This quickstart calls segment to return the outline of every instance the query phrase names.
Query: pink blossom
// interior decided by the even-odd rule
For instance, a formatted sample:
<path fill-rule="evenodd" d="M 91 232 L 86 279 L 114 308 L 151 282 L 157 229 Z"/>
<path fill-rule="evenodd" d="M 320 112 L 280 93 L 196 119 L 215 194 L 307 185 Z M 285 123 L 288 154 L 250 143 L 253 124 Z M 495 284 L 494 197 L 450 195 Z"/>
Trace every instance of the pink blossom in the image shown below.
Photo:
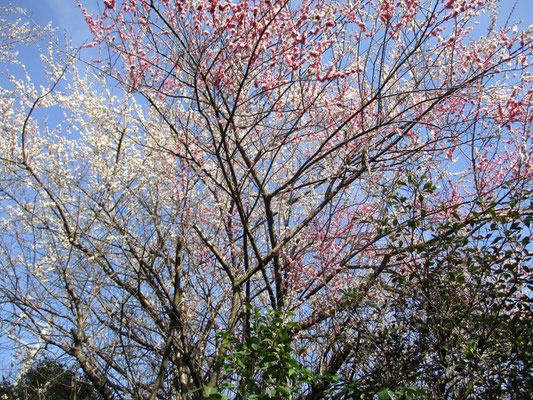
<path fill-rule="evenodd" d="M 395 6 L 392 0 L 384 0 L 379 14 L 381 21 L 386 23 L 390 21 L 393 18 L 395 10 Z"/>
<path fill-rule="evenodd" d="M 450 9 L 454 8 L 454 3 L 457 1 L 455 0 L 448 0 L 444 5 L 444 6 L 446 9 Z"/>
<path fill-rule="evenodd" d="M 103 0 L 104 2 L 105 7 L 108 9 L 115 9 L 115 0 Z"/>

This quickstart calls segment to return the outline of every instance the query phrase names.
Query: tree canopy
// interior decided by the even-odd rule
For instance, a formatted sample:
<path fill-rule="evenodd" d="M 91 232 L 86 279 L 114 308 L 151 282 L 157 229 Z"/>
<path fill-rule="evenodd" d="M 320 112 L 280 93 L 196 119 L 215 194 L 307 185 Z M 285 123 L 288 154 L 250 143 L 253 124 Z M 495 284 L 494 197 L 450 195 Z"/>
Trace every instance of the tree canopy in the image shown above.
<path fill-rule="evenodd" d="M 531 262 L 533 74 L 533 27 L 525 28 L 498 12 L 498 0 L 353 0 L 341 2 L 329 0 L 104 0 L 94 15 L 79 5 L 93 36 L 78 50 L 58 40 L 51 28 L 32 25 L 22 11 L 3 9 L 0 56 L 4 75 L 0 82 L 0 305 L 1 326 L 20 363 L 29 365 L 39 353 L 60 356 L 79 368 L 102 399 L 327 399 L 426 397 L 433 399 L 528 398 L 532 380 L 533 331 Z M 13 51 L 24 44 L 40 49 L 46 83 L 36 82 Z"/>
<path fill-rule="evenodd" d="M 85 381 L 81 380 L 73 369 L 65 367 L 62 363 L 51 359 L 42 359 L 34 362 L 27 370 L 23 371 L 14 384 L 4 380 L 1 391 L 2 399 L 9 400 L 93 400 L 99 399 L 99 396 L 91 385 Z"/>

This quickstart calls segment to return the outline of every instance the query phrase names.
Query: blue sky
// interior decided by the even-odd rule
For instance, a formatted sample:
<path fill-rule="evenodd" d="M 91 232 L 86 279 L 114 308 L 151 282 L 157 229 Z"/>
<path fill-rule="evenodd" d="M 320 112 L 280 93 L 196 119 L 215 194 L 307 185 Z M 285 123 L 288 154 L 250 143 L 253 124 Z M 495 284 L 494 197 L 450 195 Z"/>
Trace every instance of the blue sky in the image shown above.
<path fill-rule="evenodd" d="M 25 8 L 32 19 L 41 26 L 43 26 L 50 22 L 56 27 L 67 32 L 67 37 L 72 39 L 74 45 L 79 45 L 85 42 L 90 36 L 90 32 L 84 21 L 81 10 L 76 4 L 76 0 L 19 0 L 15 3 L 17 7 Z M 84 1 L 84 5 L 88 10 L 97 11 L 99 0 Z"/>

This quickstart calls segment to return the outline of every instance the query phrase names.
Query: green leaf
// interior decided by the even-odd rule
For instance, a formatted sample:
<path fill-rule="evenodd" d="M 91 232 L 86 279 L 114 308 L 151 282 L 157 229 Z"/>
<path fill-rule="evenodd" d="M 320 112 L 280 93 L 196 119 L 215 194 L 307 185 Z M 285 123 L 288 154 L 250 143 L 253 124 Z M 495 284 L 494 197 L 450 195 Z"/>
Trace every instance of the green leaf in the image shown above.
<path fill-rule="evenodd" d="M 419 395 L 427 395 L 427 393 L 422 389 L 415 386 L 410 386 L 403 388 L 403 392 L 406 393 L 414 394 Z"/>
<path fill-rule="evenodd" d="M 279 386 L 278 388 L 282 393 L 287 394 L 291 394 L 292 390 L 291 388 L 284 386 Z"/>
<path fill-rule="evenodd" d="M 204 386 L 202 389 L 204 394 L 203 395 L 202 399 L 213 400 L 228 400 L 227 396 L 218 393 L 217 389 L 212 387 Z"/>
<path fill-rule="evenodd" d="M 382 389 L 377 393 L 378 397 L 379 400 L 395 400 L 396 398 L 395 394 L 390 390 L 388 389 Z"/>

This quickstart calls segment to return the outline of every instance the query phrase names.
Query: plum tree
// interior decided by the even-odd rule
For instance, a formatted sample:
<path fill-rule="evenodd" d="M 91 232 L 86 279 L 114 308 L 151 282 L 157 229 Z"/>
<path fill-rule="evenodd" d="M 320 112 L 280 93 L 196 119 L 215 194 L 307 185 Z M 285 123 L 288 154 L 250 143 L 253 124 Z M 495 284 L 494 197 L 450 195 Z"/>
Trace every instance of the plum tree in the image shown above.
<path fill-rule="evenodd" d="M 27 359 L 44 347 L 74 359 L 103 398 L 199 398 L 210 393 L 240 398 L 245 377 L 228 372 L 228 361 L 254 337 L 254 311 L 272 309 L 280 319 L 279 333 L 291 324 L 291 360 L 318 379 L 290 388 L 291 399 L 370 397 L 385 387 L 393 391 L 416 385 L 435 398 L 471 398 L 501 393 L 512 386 L 519 397 L 524 389 L 518 382 L 528 376 L 531 342 L 529 225 L 533 164 L 530 157 L 532 113 L 532 30 L 498 20 L 497 0 L 329 1 L 128 0 L 103 2 L 99 16 L 82 9 L 93 36 L 86 46 L 97 52 L 83 72 L 73 50 L 50 47 L 42 56 L 49 83 L 39 87 L 25 73 L 18 79 L 8 72 L 21 67 L 3 58 L 8 74 L 0 96 L 2 137 L 0 166 L 1 250 L 2 325 Z M 267 387 L 273 375 L 257 373 L 257 387 Z M 62 122 L 53 126 L 46 117 L 63 113 Z M 19 35 L 11 24 L 2 36 Z"/>

